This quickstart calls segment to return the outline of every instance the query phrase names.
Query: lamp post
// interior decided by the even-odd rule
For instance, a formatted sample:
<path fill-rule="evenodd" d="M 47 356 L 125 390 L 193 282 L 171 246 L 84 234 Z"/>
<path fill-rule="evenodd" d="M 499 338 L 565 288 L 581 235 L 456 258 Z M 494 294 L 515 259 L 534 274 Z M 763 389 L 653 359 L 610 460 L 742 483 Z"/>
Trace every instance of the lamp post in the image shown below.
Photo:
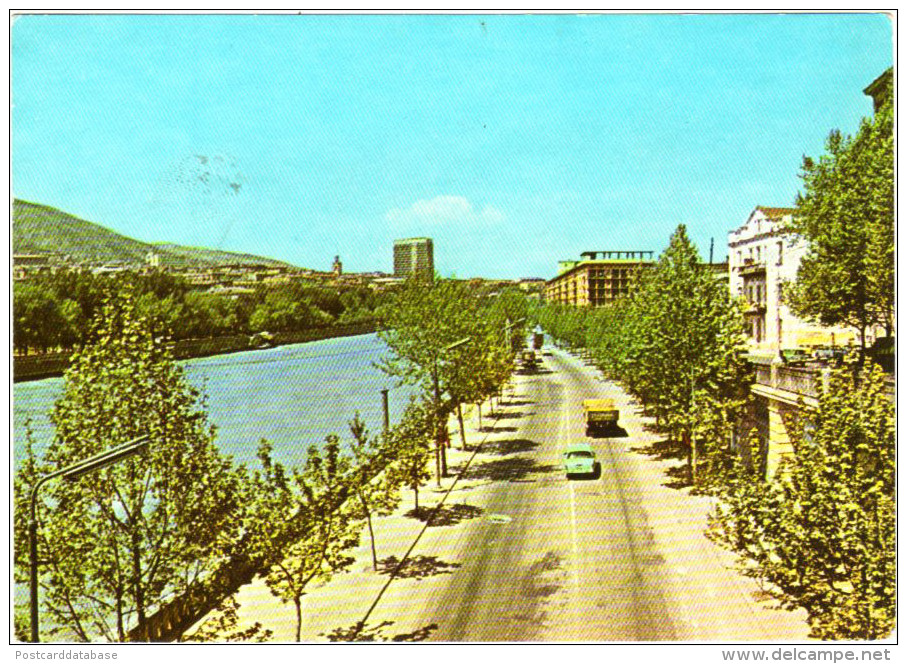
<path fill-rule="evenodd" d="M 143 450 L 150 443 L 150 436 L 143 435 L 126 443 L 78 462 L 65 468 L 53 472 L 38 479 L 31 491 L 30 501 L 29 522 L 30 589 L 30 620 L 31 642 L 39 643 L 38 624 L 38 578 L 36 501 L 39 488 L 49 480 L 60 477 L 68 481 L 73 481 L 89 473 L 99 470 L 136 454 Z"/>

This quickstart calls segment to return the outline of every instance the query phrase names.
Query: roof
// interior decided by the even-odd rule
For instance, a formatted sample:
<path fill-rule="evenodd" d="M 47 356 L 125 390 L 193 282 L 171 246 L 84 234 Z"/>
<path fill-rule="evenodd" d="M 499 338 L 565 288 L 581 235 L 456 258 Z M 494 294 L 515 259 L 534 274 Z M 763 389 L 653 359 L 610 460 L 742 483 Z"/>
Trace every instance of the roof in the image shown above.
<path fill-rule="evenodd" d="M 583 408 L 587 410 L 609 410 L 614 409 L 614 403 L 613 399 L 605 398 L 598 399 L 587 399 L 583 401 Z"/>
<path fill-rule="evenodd" d="M 788 215 L 794 214 L 796 210 L 794 208 L 778 207 L 772 207 L 758 206 L 755 209 L 764 213 L 767 218 L 773 219 L 782 217 Z"/>

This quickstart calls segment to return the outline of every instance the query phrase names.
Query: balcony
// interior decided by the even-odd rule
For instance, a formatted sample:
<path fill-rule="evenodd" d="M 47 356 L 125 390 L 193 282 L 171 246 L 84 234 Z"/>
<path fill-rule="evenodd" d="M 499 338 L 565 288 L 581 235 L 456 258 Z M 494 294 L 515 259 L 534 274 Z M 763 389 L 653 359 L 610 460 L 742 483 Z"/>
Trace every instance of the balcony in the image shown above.
<path fill-rule="evenodd" d="M 764 261 L 756 261 L 750 258 L 746 258 L 741 265 L 737 267 L 738 273 L 742 275 L 750 275 L 765 274 L 766 268 Z"/>

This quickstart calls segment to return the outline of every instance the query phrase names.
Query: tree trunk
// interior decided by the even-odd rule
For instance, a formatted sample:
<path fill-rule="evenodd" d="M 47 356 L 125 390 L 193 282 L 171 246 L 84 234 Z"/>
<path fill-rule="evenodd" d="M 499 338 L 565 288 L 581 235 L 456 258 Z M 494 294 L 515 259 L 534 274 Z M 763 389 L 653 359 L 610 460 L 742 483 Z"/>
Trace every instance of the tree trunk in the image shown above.
<path fill-rule="evenodd" d="M 478 417 L 478 425 L 479 431 L 483 431 L 482 418 L 482 404 L 480 401 L 477 405 Z"/>
<path fill-rule="evenodd" d="M 371 549 L 373 561 L 373 570 L 377 571 L 377 561 L 376 548 L 371 513 L 367 503 L 360 493 L 359 498 L 366 516 L 370 539 Z"/>
<path fill-rule="evenodd" d="M 458 403 L 457 408 L 457 415 L 460 431 L 461 441 L 463 450 L 467 449 L 467 446 L 465 432 L 465 428 L 462 411 L 462 404 Z"/>
<path fill-rule="evenodd" d="M 132 542 L 133 590 L 136 605 L 138 634 L 141 634 L 142 639 L 147 642 L 149 638 L 147 631 L 147 625 L 145 611 L 145 606 L 144 589 L 142 584 L 141 553 L 139 535 L 136 524 L 131 524 L 133 529 Z"/>
<path fill-rule="evenodd" d="M 692 442 L 692 438 L 688 432 L 684 431 L 681 436 L 686 448 L 687 455 L 688 481 L 692 486 L 695 482 L 695 472 L 694 468 L 695 464 L 695 457 Z"/>
<path fill-rule="evenodd" d="M 298 595 L 294 599 L 296 618 L 296 641 L 301 643 L 301 599 Z"/>
<path fill-rule="evenodd" d="M 413 486 L 414 495 L 415 511 L 418 515 L 419 507 L 419 497 L 418 486 Z"/>

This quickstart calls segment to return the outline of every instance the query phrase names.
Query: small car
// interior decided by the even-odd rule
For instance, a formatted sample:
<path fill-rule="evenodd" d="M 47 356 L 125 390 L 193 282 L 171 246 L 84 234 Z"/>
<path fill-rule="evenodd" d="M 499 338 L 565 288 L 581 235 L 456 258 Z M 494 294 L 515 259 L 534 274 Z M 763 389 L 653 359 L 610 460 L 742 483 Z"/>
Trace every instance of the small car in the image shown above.
<path fill-rule="evenodd" d="M 564 464 L 567 477 L 582 475 L 589 476 L 598 476 L 600 472 L 600 466 L 595 457 L 595 452 L 590 444 L 584 442 L 570 445 L 563 451 Z"/>

